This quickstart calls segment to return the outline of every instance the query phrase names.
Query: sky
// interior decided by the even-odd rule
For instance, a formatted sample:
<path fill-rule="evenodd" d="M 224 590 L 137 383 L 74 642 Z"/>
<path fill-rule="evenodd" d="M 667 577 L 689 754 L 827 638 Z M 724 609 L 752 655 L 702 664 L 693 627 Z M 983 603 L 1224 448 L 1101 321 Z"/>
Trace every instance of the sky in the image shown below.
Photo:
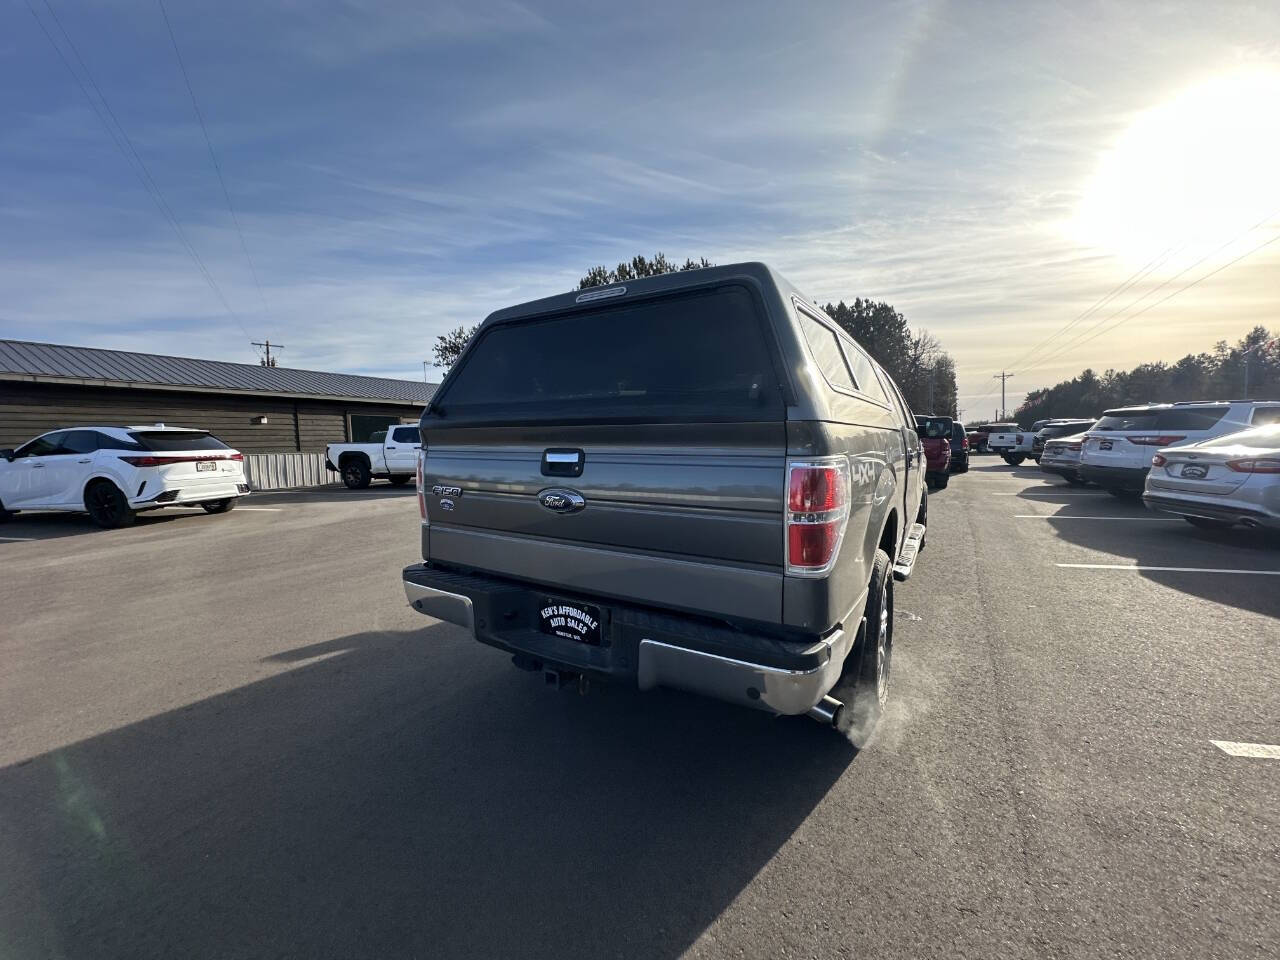
<path fill-rule="evenodd" d="M 0 27 L 0 336 L 254 362 L 253 340 L 282 343 L 281 365 L 420 379 L 435 336 L 510 304 L 574 288 L 586 269 L 643 254 L 770 262 L 820 302 L 864 296 L 893 303 L 915 328 L 929 329 L 955 358 L 965 418 L 991 417 L 999 405 L 998 371 L 1010 370 L 1008 408 L 1026 391 L 1078 373 L 1176 357 L 1238 339 L 1259 322 L 1280 332 L 1280 241 L 1280 165 L 1280 3 L 1003 2 L 612 3 L 220 1 L 3 0 Z"/>

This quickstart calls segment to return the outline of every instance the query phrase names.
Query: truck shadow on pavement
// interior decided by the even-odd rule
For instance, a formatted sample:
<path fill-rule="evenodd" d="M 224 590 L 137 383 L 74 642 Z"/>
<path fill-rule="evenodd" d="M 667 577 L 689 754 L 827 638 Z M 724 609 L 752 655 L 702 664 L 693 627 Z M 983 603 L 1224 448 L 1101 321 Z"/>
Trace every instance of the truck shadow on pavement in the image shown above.
<path fill-rule="evenodd" d="M 0 769 L 0 942 L 11 957 L 387 957 L 420 956 L 535 957 L 674 956 L 686 949 L 773 857 L 857 755 L 845 740 L 803 718 L 780 719 L 674 693 L 641 694 L 616 688 L 586 696 L 549 690 L 446 625 L 416 631 L 351 635 L 270 658 L 263 665 L 283 673 Z"/>

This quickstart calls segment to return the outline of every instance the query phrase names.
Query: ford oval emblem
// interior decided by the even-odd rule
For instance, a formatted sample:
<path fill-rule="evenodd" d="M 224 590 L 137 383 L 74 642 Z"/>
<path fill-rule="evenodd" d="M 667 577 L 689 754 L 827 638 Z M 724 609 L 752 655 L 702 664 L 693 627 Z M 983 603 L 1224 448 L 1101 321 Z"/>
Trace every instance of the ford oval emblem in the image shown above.
<path fill-rule="evenodd" d="M 568 514 L 577 512 L 585 508 L 586 503 L 584 497 L 576 491 L 564 488 L 551 488 L 540 492 L 538 496 L 539 503 L 546 509 L 557 513 Z"/>

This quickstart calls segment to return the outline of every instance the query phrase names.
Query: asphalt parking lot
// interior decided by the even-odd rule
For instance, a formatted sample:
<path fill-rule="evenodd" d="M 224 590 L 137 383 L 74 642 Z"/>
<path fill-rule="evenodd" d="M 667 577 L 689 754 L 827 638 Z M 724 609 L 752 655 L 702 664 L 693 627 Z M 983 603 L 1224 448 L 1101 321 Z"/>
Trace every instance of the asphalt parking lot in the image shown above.
<path fill-rule="evenodd" d="M 397 574 L 418 552 L 413 490 L 374 489 L 257 496 L 227 516 L 164 514 L 106 533 L 71 515 L 19 516 L 0 532 L 0 956 L 9 957 L 925 957 L 1274 957 L 1280 927 L 1280 760 L 1231 755 L 1212 741 L 1280 745 L 1280 548 L 1254 535 L 1211 536 L 1095 491 L 1073 490 L 987 457 L 931 498 L 928 546 L 911 581 L 899 588 L 893 707 L 866 750 L 803 718 L 778 719 L 672 692 L 553 692 L 449 625 L 434 624 L 406 607 Z"/>

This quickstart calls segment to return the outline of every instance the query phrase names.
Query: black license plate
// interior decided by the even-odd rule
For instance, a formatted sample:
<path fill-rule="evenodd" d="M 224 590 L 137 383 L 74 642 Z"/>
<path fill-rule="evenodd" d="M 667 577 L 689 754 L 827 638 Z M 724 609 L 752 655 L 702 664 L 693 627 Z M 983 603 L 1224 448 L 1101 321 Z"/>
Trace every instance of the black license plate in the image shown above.
<path fill-rule="evenodd" d="M 539 625 L 542 632 L 555 636 L 591 645 L 599 645 L 601 641 L 601 612 L 598 607 L 549 597 L 544 597 L 539 612 Z"/>
<path fill-rule="evenodd" d="M 1201 464 L 1187 464 L 1182 467 L 1180 475 L 1182 478 L 1195 479 L 1203 479 L 1207 476 L 1208 470 L 1208 466 Z"/>

